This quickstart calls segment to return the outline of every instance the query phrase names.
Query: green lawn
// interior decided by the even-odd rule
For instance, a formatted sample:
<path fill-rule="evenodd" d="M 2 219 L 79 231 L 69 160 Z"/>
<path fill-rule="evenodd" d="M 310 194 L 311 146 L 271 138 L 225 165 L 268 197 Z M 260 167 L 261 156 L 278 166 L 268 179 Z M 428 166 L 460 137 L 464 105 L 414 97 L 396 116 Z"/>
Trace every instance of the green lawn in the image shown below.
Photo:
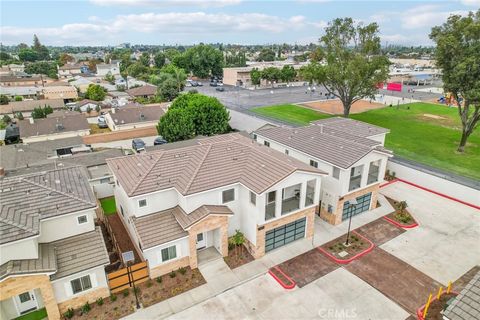
<path fill-rule="evenodd" d="M 359 114 L 351 115 L 351 118 L 367 122 L 390 129 L 390 133 L 386 137 L 386 147 L 394 151 L 396 155 L 474 179 L 480 179 L 480 128 L 476 130 L 470 137 L 464 155 L 456 152 L 461 133 L 461 125 L 458 114 L 457 109 L 428 103 L 414 103 L 398 107 L 387 107 L 382 109 L 372 110 Z M 267 116 L 296 124 L 308 124 L 310 121 L 325 118 L 330 116 L 318 112 L 293 105 L 286 105 L 282 106 L 273 106 L 254 109 L 254 112 Z M 426 116 L 424 114 L 442 117 L 437 119 Z"/>
<path fill-rule="evenodd" d="M 263 107 L 257 107 L 250 110 L 260 115 L 261 115 L 279 120 L 289 122 L 295 124 L 307 124 L 311 121 L 322 119 L 329 117 L 329 115 L 324 114 L 311 109 L 305 108 L 290 104 L 284 104 L 282 105 L 278 105 Z"/>
<path fill-rule="evenodd" d="M 116 206 L 115 199 L 114 197 L 110 197 L 108 198 L 104 198 L 100 200 L 104 213 L 106 216 L 115 214 L 116 212 Z"/>
<path fill-rule="evenodd" d="M 47 312 L 45 308 L 43 308 L 32 312 L 28 313 L 19 317 L 15 318 L 15 320 L 39 320 L 47 318 Z"/>

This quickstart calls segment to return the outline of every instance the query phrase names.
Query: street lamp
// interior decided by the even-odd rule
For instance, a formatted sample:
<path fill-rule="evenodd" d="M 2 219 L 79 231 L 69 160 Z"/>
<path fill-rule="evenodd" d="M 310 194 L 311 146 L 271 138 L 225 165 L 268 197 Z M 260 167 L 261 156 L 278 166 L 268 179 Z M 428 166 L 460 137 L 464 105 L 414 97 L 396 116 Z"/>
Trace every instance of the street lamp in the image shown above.
<path fill-rule="evenodd" d="M 356 205 L 358 204 L 355 198 L 351 200 L 349 200 L 349 223 L 347 232 L 347 236 L 345 245 L 348 246 L 349 244 L 349 237 L 351 225 L 352 218 L 353 214 L 352 215 L 353 211 L 352 209 L 355 209 Z"/>

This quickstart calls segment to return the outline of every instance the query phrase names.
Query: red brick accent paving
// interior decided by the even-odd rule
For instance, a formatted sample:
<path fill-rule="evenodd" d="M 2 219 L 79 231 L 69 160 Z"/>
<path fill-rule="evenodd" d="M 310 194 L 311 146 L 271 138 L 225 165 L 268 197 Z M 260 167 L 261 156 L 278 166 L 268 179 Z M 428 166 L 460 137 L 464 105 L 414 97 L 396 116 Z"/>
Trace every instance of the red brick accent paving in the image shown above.
<path fill-rule="evenodd" d="M 382 218 L 380 218 L 354 230 L 374 243 L 378 246 L 383 244 L 405 232 L 405 230 L 396 226 L 391 224 L 387 221 Z"/>

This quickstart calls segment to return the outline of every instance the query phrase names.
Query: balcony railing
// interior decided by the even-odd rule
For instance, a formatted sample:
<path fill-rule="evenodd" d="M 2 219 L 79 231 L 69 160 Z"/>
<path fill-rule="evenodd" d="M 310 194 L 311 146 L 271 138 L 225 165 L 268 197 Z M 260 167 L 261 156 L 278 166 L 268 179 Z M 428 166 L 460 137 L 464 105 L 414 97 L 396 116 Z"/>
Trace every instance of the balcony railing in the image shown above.
<path fill-rule="evenodd" d="M 271 203 L 270 203 L 265 206 L 265 219 L 266 221 L 271 219 L 275 217 L 275 202 Z"/>
<path fill-rule="evenodd" d="M 374 171 L 369 172 L 368 176 L 367 183 L 368 184 L 374 183 L 378 181 L 379 171 L 378 167 L 377 169 L 373 170 Z"/>
<path fill-rule="evenodd" d="M 307 192 L 306 194 L 305 205 L 308 206 L 313 204 L 314 202 L 314 197 L 315 193 L 313 192 L 309 193 Z"/>
<path fill-rule="evenodd" d="M 283 215 L 288 213 L 299 209 L 300 207 L 300 197 L 291 197 L 293 198 L 289 198 L 282 200 L 282 205 L 281 214 Z"/>
<path fill-rule="evenodd" d="M 360 188 L 361 184 L 361 180 L 362 176 L 360 175 L 358 176 L 352 177 L 350 178 L 349 191 L 351 191 Z"/>

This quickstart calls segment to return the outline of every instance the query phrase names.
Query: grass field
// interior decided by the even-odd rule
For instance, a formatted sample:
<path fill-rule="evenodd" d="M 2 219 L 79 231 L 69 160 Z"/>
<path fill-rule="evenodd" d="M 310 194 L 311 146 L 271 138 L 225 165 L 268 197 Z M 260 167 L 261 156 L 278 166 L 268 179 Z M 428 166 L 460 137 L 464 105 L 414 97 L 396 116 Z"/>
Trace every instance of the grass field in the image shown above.
<path fill-rule="evenodd" d="M 48 316 L 45 308 L 44 308 L 28 313 L 19 317 L 15 318 L 15 320 L 40 320 L 48 318 L 46 317 Z"/>
<path fill-rule="evenodd" d="M 470 137 L 464 155 L 456 152 L 461 133 L 461 125 L 458 114 L 457 109 L 429 103 L 413 103 L 399 107 L 389 107 L 370 111 L 350 116 L 352 118 L 387 128 L 391 131 L 387 136 L 385 146 L 393 151 L 396 155 L 474 179 L 480 179 L 480 129 L 476 130 Z M 311 121 L 324 118 L 329 116 L 318 112 L 293 105 L 273 106 L 253 109 L 257 113 L 294 124 L 307 124 Z"/>
<path fill-rule="evenodd" d="M 307 124 L 311 121 L 326 118 L 330 115 L 323 114 L 311 109 L 305 108 L 290 104 L 286 104 L 282 105 L 277 105 L 264 107 L 260 107 L 251 109 L 254 113 L 279 120 L 301 125 Z"/>
<path fill-rule="evenodd" d="M 100 200 L 103 211 L 106 216 L 111 215 L 116 213 L 116 207 L 115 198 L 113 197 L 108 197 L 110 198 L 105 198 Z"/>

